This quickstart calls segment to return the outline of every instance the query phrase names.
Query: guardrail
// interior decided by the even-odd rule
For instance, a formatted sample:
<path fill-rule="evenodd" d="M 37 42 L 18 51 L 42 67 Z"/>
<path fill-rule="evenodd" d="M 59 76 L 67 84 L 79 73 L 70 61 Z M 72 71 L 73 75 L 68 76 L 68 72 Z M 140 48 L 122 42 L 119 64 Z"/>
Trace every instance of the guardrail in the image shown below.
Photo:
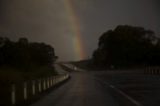
<path fill-rule="evenodd" d="M 28 81 L 21 83 L 15 84 L 17 83 L 12 84 L 7 88 L 10 88 L 6 91 L 8 91 L 6 95 L 4 96 L 10 96 L 10 99 L 8 98 L 6 98 L 10 100 L 8 100 L 4 101 L 6 102 L 7 101 L 8 103 L 2 105 L 9 106 L 9 105 L 13 106 L 23 103 L 27 102 L 27 101 L 32 99 L 36 97 L 38 95 L 39 95 L 45 91 L 51 88 L 60 83 L 69 78 L 69 75 L 67 74 L 62 74 L 64 75 L 59 75 L 46 78 L 39 79 L 30 81 Z"/>
<path fill-rule="evenodd" d="M 145 74 L 156 75 L 160 75 L 160 67 L 147 67 L 144 71 Z"/>

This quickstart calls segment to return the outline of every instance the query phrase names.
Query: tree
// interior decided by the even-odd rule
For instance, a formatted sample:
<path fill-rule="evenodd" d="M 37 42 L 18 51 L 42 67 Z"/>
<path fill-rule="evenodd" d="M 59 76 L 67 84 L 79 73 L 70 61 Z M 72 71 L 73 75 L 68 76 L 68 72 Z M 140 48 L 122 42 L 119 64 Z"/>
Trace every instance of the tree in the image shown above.
<path fill-rule="evenodd" d="M 27 38 L 21 38 L 16 42 L 11 41 L 7 38 L 0 37 L 0 65 L 5 65 L 13 67 L 26 69 L 26 71 L 29 67 L 36 66 L 40 66 L 38 65 L 45 66 L 52 66 L 52 65 L 56 60 L 58 57 L 59 56 L 55 56 L 54 48 L 49 45 L 48 45 L 44 43 L 38 43 L 36 42 L 30 43 Z"/>
<path fill-rule="evenodd" d="M 157 46 L 157 41 L 159 41 L 155 35 L 153 31 L 149 30 L 145 30 L 144 28 L 140 27 L 136 27 L 125 25 L 118 25 L 114 30 L 110 30 L 104 33 L 99 39 L 98 48 L 93 54 L 93 60 L 97 63 L 99 63 L 106 66 L 106 64 L 109 66 L 113 65 L 118 67 L 125 66 L 140 65 L 147 64 L 151 64 L 153 60 L 153 56 L 155 58 L 160 55 L 155 56 L 152 52 L 154 51 L 155 53 L 155 49 L 156 45 L 159 49 L 160 46 Z"/>
<path fill-rule="evenodd" d="M 56 58 L 54 51 L 54 47 L 53 49 L 50 45 L 47 45 L 43 43 L 31 43 L 30 46 L 30 51 L 32 59 L 33 62 L 40 65 L 50 65 L 54 63 Z"/>

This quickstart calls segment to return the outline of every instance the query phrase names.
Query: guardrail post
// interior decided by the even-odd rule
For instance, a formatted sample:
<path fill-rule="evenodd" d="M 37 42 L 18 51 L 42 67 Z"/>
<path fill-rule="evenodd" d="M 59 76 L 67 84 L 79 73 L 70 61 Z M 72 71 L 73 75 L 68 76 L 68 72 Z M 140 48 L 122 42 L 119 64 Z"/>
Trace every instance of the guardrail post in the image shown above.
<path fill-rule="evenodd" d="M 57 76 L 55 76 L 54 79 L 56 81 L 54 81 L 56 85 L 57 81 Z"/>
<path fill-rule="evenodd" d="M 16 103 L 16 95 L 15 90 L 16 92 L 15 84 L 12 84 L 11 87 L 11 101 L 12 105 L 15 105 Z"/>
<path fill-rule="evenodd" d="M 28 83 L 24 82 L 24 91 L 23 89 L 24 93 L 24 100 L 27 100 L 27 84 Z"/>
<path fill-rule="evenodd" d="M 46 90 L 46 83 L 44 78 L 43 83 L 43 90 Z"/>
<path fill-rule="evenodd" d="M 40 78 L 38 81 L 38 85 L 39 93 L 42 91 L 41 80 Z"/>
<path fill-rule="evenodd" d="M 57 83 L 59 83 L 59 76 L 57 76 Z"/>
<path fill-rule="evenodd" d="M 52 82 L 52 86 L 54 86 L 54 82 L 53 75 L 51 78 Z"/>
<path fill-rule="evenodd" d="M 32 95 L 35 95 L 35 81 L 33 79 L 32 84 Z"/>
<path fill-rule="evenodd" d="M 59 83 L 67 79 L 69 76 L 68 74 L 64 74 L 62 75 L 58 75 L 49 77 L 45 79 L 45 78 L 37 80 L 32 80 L 31 83 L 31 89 L 32 96 L 37 95 L 35 94 L 40 93 L 44 90 L 46 90 L 46 89 L 51 87 L 57 84 L 58 83 Z M 13 84 L 9 87 L 12 87 L 10 88 L 11 92 L 10 93 L 10 97 L 11 105 L 13 105 L 13 106 L 17 104 L 16 102 L 18 101 L 16 91 L 16 86 L 17 85 Z M 26 81 L 22 83 L 23 88 L 22 89 L 23 96 L 23 100 L 27 100 L 29 97 L 28 93 L 29 93 L 30 90 L 27 88 L 30 88 L 29 84 L 28 86 L 28 81 L 27 83 Z M 154 71 L 154 73 L 159 73 L 159 69 L 157 69 L 155 70 Z M 150 69 L 150 72 L 152 72 L 153 70 L 151 71 Z M 36 88 L 38 89 L 36 92 Z"/>
<path fill-rule="evenodd" d="M 64 79 L 66 79 L 67 73 L 65 76 L 64 74 Z"/>
<path fill-rule="evenodd" d="M 53 76 L 53 84 L 54 86 L 56 82 L 55 81 L 55 76 Z"/>
<path fill-rule="evenodd" d="M 52 77 L 50 77 L 50 84 L 51 88 L 53 85 L 52 81 Z"/>
<path fill-rule="evenodd" d="M 49 82 L 49 78 L 47 78 L 47 88 L 51 87 L 50 86 Z"/>

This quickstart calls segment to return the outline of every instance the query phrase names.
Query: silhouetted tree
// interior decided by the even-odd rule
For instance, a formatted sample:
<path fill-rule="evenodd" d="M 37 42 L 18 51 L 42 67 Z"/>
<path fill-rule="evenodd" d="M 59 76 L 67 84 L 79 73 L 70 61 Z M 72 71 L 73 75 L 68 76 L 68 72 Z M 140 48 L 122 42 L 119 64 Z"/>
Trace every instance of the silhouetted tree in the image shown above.
<path fill-rule="evenodd" d="M 139 65 L 150 64 L 159 64 L 153 60 L 156 58 L 158 59 L 160 56 L 159 48 L 160 48 L 159 44 L 159 40 L 155 35 L 153 31 L 149 30 L 145 30 L 144 28 L 140 27 L 136 27 L 125 25 L 118 25 L 114 30 L 110 30 L 104 33 L 99 39 L 98 48 L 93 54 L 93 59 L 94 63 L 99 64 L 106 66 L 110 66 L 113 65 L 118 67 L 125 66 Z"/>
<path fill-rule="evenodd" d="M 54 61 L 55 63 L 55 57 L 56 57 L 54 52 L 54 48 L 53 48 L 49 45 L 47 45 L 43 43 L 31 43 L 30 46 L 30 51 L 32 59 L 33 62 L 40 65 L 49 65 L 53 64 Z"/>
<path fill-rule="evenodd" d="M 59 57 L 55 56 L 54 48 L 49 45 L 48 45 L 44 43 L 35 43 L 37 42 L 30 43 L 27 38 L 21 38 L 16 42 L 11 41 L 7 38 L 0 37 L 0 64 L 1 66 L 4 65 L 20 68 L 28 69 L 29 67 L 34 65 L 35 66 L 39 65 L 43 66 L 52 66 L 52 65 L 56 60 Z"/>

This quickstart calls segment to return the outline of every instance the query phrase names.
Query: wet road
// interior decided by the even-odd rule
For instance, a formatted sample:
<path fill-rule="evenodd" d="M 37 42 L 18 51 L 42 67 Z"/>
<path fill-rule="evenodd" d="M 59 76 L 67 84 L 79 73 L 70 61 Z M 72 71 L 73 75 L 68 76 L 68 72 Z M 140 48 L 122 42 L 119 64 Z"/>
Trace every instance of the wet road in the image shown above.
<path fill-rule="evenodd" d="M 57 89 L 53 91 L 49 94 L 42 98 L 37 102 L 29 106 L 119 106 L 117 102 L 114 99 L 108 89 L 110 88 L 105 87 L 97 81 L 93 74 L 92 74 L 88 72 L 72 72 L 71 75 L 71 79 L 69 80 Z"/>
<path fill-rule="evenodd" d="M 119 70 L 97 71 L 87 71 L 77 68 L 77 70 L 74 70 L 73 65 L 67 63 L 66 67 L 71 68 L 73 69 L 70 73 L 71 78 L 65 83 L 44 97 L 42 98 L 37 102 L 29 106 L 159 106 L 160 104 L 160 79 L 159 75 L 155 75 L 145 74 L 143 73 L 143 69 L 123 70 Z M 58 70 L 62 70 L 58 73 L 64 73 L 65 71 L 61 68 L 60 67 L 56 69 Z"/>

